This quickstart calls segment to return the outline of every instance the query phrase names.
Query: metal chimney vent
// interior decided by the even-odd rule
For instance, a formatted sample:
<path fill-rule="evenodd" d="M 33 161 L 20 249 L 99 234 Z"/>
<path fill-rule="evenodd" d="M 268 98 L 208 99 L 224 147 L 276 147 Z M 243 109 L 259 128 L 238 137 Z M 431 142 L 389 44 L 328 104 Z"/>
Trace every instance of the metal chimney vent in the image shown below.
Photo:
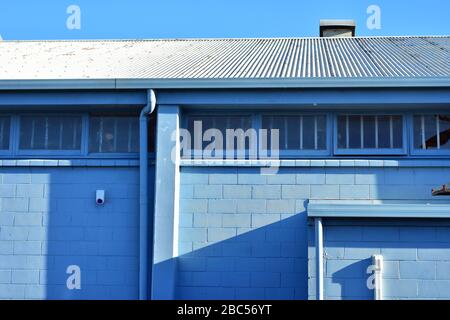
<path fill-rule="evenodd" d="M 354 37 L 355 35 L 356 24 L 354 20 L 320 20 L 320 37 Z"/>

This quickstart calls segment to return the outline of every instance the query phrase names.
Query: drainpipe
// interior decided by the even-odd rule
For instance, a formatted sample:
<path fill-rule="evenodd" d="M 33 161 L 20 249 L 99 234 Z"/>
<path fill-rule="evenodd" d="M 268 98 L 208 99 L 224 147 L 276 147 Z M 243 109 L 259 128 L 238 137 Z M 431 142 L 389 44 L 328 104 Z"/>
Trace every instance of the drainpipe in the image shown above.
<path fill-rule="evenodd" d="M 316 300 L 324 300 L 324 289 L 323 266 L 323 227 L 321 218 L 315 218 L 315 232 L 316 266 Z"/>
<path fill-rule="evenodd" d="M 381 255 L 373 255 L 372 258 L 372 263 L 374 275 L 374 299 L 377 300 L 382 300 L 383 298 L 382 276 L 383 266 L 383 256 Z"/>
<path fill-rule="evenodd" d="M 140 138 L 140 200 L 139 221 L 140 221 L 139 244 L 139 300 L 148 300 L 148 272 L 149 248 L 148 243 L 149 239 L 148 234 L 149 227 L 148 222 L 148 120 L 147 116 L 155 110 L 156 102 L 155 92 L 150 89 L 147 92 L 147 104 L 141 111 L 139 120 Z"/>

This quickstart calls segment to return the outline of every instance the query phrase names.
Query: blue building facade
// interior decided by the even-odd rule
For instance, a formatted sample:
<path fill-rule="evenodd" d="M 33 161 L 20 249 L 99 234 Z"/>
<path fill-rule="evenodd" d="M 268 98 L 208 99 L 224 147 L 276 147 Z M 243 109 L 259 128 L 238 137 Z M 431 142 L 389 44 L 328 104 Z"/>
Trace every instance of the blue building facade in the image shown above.
<path fill-rule="evenodd" d="M 6 56 L 32 46 L 38 53 L 37 58 L 54 63 L 55 67 L 39 71 L 25 58 L 1 69 L 4 74 L 0 82 L 0 299 L 374 299 L 372 257 L 382 257 L 382 299 L 450 299 L 450 197 L 433 195 L 431 189 L 450 182 L 450 68 L 448 62 L 449 37 L 407 38 L 294 39 L 248 44 L 249 40 L 205 41 L 92 42 L 1 43 L 0 50 Z M 244 137 L 244 157 L 233 156 L 204 153 L 210 139 L 197 144 L 195 134 L 192 138 L 193 154 L 187 154 L 182 136 L 185 128 L 191 133 L 196 121 L 203 124 L 202 136 L 210 128 L 254 130 L 279 130 L 277 154 L 250 156 L 251 136 Z M 124 55 L 139 54 L 147 46 L 168 56 L 148 56 L 151 65 L 126 75 L 92 68 L 106 58 L 105 47 L 112 47 L 106 63 L 117 72 L 126 72 L 140 65 L 132 60 L 126 68 L 118 66 Z M 69 52 L 71 46 L 81 60 L 67 66 L 72 78 L 66 78 L 56 58 L 62 52 Z M 277 59 L 272 53 L 278 45 L 285 45 Z M 243 51 L 251 44 L 253 59 L 247 58 Z M 228 77 L 215 73 L 220 66 L 228 72 Z M 104 203 L 96 202 L 100 190 L 104 192 Z M 302 48 L 317 56 L 309 61 Z M 263 137 L 256 135 L 256 145 L 261 145 Z M 84 48 L 92 49 L 84 61 Z M 268 70 L 256 77 L 263 65 Z M 372 48 L 363 52 L 356 45 Z M 143 162 L 142 147 L 148 148 Z M 183 58 L 176 57 L 182 48 Z"/>

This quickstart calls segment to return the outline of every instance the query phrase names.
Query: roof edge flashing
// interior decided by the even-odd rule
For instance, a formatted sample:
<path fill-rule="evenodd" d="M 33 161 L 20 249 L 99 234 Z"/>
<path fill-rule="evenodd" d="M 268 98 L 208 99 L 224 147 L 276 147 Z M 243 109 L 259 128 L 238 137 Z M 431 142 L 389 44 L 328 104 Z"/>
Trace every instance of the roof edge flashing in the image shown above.
<path fill-rule="evenodd" d="M 146 89 L 150 88 L 159 89 L 220 89 L 227 88 L 231 89 L 244 88 L 250 89 L 267 88 L 339 88 L 398 87 L 450 87 L 450 77 L 440 77 L 410 78 L 396 77 L 394 78 L 359 78 L 317 79 L 283 78 L 271 79 L 267 78 L 255 79 L 145 79 L 50 79 L 28 80 L 0 80 L 0 90 L 42 90 L 65 89 Z"/>
<path fill-rule="evenodd" d="M 432 204 L 428 203 L 424 204 L 370 204 L 342 204 L 324 203 L 322 204 L 314 203 L 307 206 L 308 217 L 313 218 L 321 217 L 322 218 L 431 218 L 450 218 L 450 204 Z"/>

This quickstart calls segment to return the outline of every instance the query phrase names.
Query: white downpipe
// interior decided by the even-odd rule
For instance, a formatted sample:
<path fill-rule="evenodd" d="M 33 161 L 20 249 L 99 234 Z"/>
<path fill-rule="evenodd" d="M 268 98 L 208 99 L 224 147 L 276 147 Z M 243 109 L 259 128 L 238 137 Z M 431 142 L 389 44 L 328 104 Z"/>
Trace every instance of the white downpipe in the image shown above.
<path fill-rule="evenodd" d="M 374 299 L 377 300 L 382 300 L 383 298 L 382 274 L 383 268 L 383 256 L 381 255 L 373 255 L 372 258 L 372 263 L 374 270 Z"/>
<path fill-rule="evenodd" d="M 315 218 L 315 232 L 316 266 L 316 300 L 324 300 L 324 289 L 323 266 L 323 233 L 322 218 Z"/>

